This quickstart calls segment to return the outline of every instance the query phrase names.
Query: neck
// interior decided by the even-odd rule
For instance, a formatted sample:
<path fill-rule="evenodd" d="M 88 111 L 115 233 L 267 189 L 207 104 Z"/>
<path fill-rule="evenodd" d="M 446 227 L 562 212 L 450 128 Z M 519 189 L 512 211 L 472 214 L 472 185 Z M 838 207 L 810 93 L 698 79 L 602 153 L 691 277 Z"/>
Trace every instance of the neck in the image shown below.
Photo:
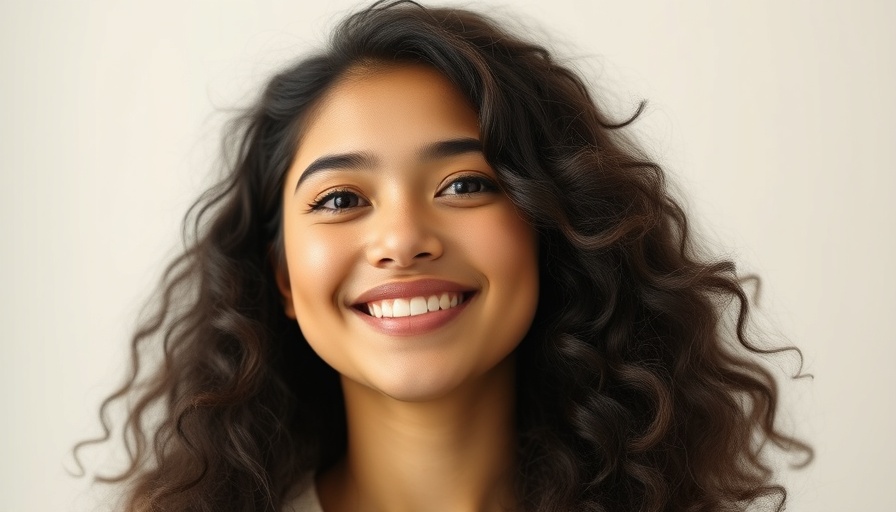
<path fill-rule="evenodd" d="M 511 510 L 513 503 L 512 475 L 515 449 L 515 395 L 514 362 L 512 356 L 478 380 L 437 399 L 421 402 L 400 401 L 343 378 L 348 430 L 348 454 L 344 461 L 320 477 L 319 492 L 323 508 L 328 512 L 354 511 L 361 512 L 443 511 L 477 512 Z"/>

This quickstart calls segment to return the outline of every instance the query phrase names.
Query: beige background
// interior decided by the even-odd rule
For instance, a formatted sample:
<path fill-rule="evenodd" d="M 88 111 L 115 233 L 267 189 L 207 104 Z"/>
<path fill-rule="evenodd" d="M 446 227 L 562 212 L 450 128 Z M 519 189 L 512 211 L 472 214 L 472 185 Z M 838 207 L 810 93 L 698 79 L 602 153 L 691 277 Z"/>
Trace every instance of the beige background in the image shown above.
<path fill-rule="evenodd" d="M 791 485 L 791 511 L 896 511 L 894 490 L 896 358 L 892 325 L 896 303 L 896 205 L 896 78 L 896 4 L 889 2 L 740 1 L 640 2 L 554 0 L 471 4 L 495 13 L 514 12 L 538 34 L 552 35 L 552 45 L 591 77 L 615 112 L 624 117 L 644 97 L 651 102 L 636 130 L 684 191 L 699 227 L 719 252 L 736 255 L 743 268 L 763 275 L 765 316 L 779 339 L 787 338 L 804 349 L 806 368 L 816 379 L 786 384 L 788 407 L 781 418 L 817 446 L 818 458 L 810 470 L 786 476 Z M 127 339 L 138 311 L 178 241 L 180 218 L 212 171 L 221 126 L 231 107 L 243 105 L 272 70 L 317 44 L 354 1 L 337 1 L 327 8 L 297 1 L 221 2 L 71 2 L 53 1 L 0 3 L 0 208 L 2 212 L 2 310 L 0 366 L 0 510 L 93 510 L 98 496 L 64 471 L 74 466 L 67 450 L 76 440 L 96 433 L 98 402 L 124 374 Z M 106 456 L 96 451 L 85 454 L 86 461 L 105 465 Z M 782 374 L 793 370 L 792 360 L 774 360 Z"/>

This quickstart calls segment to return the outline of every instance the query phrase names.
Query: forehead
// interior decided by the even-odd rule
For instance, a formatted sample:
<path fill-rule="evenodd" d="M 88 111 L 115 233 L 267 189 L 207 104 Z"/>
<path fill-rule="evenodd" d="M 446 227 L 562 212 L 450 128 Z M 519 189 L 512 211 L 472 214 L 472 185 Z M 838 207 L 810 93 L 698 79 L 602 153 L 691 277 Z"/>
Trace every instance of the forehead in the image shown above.
<path fill-rule="evenodd" d="M 313 152 L 412 148 L 439 138 L 465 136 L 479 138 L 478 116 L 465 96 L 443 75 L 432 68 L 420 65 L 387 65 L 350 72 L 326 93 L 306 123 L 299 146 L 298 157 Z"/>

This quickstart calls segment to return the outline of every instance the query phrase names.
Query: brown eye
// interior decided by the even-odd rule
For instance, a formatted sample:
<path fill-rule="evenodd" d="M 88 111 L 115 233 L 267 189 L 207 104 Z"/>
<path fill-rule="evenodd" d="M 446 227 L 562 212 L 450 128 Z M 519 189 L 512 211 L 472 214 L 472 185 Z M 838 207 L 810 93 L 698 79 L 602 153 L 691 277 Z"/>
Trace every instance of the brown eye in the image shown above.
<path fill-rule="evenodd" d="M 457 179 L 449 183 L 440 193 L 440 195 L 468 195 L 487 192 L 494 192 L 498 190 L 497 186 L 490 180 L 486 178 L 478 176 L 466 176 Z"/>
<path fill-rule="evenodd" d="M 360 195 L 348 190 L 335 190 L 325 195 L 309 206 L 314 210 L 319 210 L 336 212 L 358 207 L 369 205 Z"/>

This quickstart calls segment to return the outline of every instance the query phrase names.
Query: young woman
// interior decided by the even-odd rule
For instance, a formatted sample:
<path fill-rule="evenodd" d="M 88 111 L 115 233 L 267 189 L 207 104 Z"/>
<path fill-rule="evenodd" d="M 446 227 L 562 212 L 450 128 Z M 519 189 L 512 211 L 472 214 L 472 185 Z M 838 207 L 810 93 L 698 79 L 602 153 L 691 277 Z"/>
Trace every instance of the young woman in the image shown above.
<path fill-rule="evenodd" d="M 765 445 L 809 455 L 809 448 L 776 427 L 777 395 L 774 378 L 754 357 L 768 352 L 747 338 L 748 301 L 732 262 L 709 260 L 693 245 L 684 213 L 666 191 L 663 173 L 622 132 L 625 125 L 606 116 L 577 76 L 543 49 L 473 12 L 397 2 L 375 5 L 346 19 L 335 32 L 329 48 L 275 76 L 244 121 L 233 171 L 199 200 L 188 223 L 196 237 L 167 272 L 156 312 L 134 338 L 133 378 L 106 402 L 131 400 L 125 432 L 132 461 L 128 471 L 112 480 L 128 483 L 127 510 L 522 511 L 741 510 L 752 504 L 780 510 L 786 495 L 762 454 Z M 155 349 L 164 357 L 148 371 L 144 357 Z"/>

